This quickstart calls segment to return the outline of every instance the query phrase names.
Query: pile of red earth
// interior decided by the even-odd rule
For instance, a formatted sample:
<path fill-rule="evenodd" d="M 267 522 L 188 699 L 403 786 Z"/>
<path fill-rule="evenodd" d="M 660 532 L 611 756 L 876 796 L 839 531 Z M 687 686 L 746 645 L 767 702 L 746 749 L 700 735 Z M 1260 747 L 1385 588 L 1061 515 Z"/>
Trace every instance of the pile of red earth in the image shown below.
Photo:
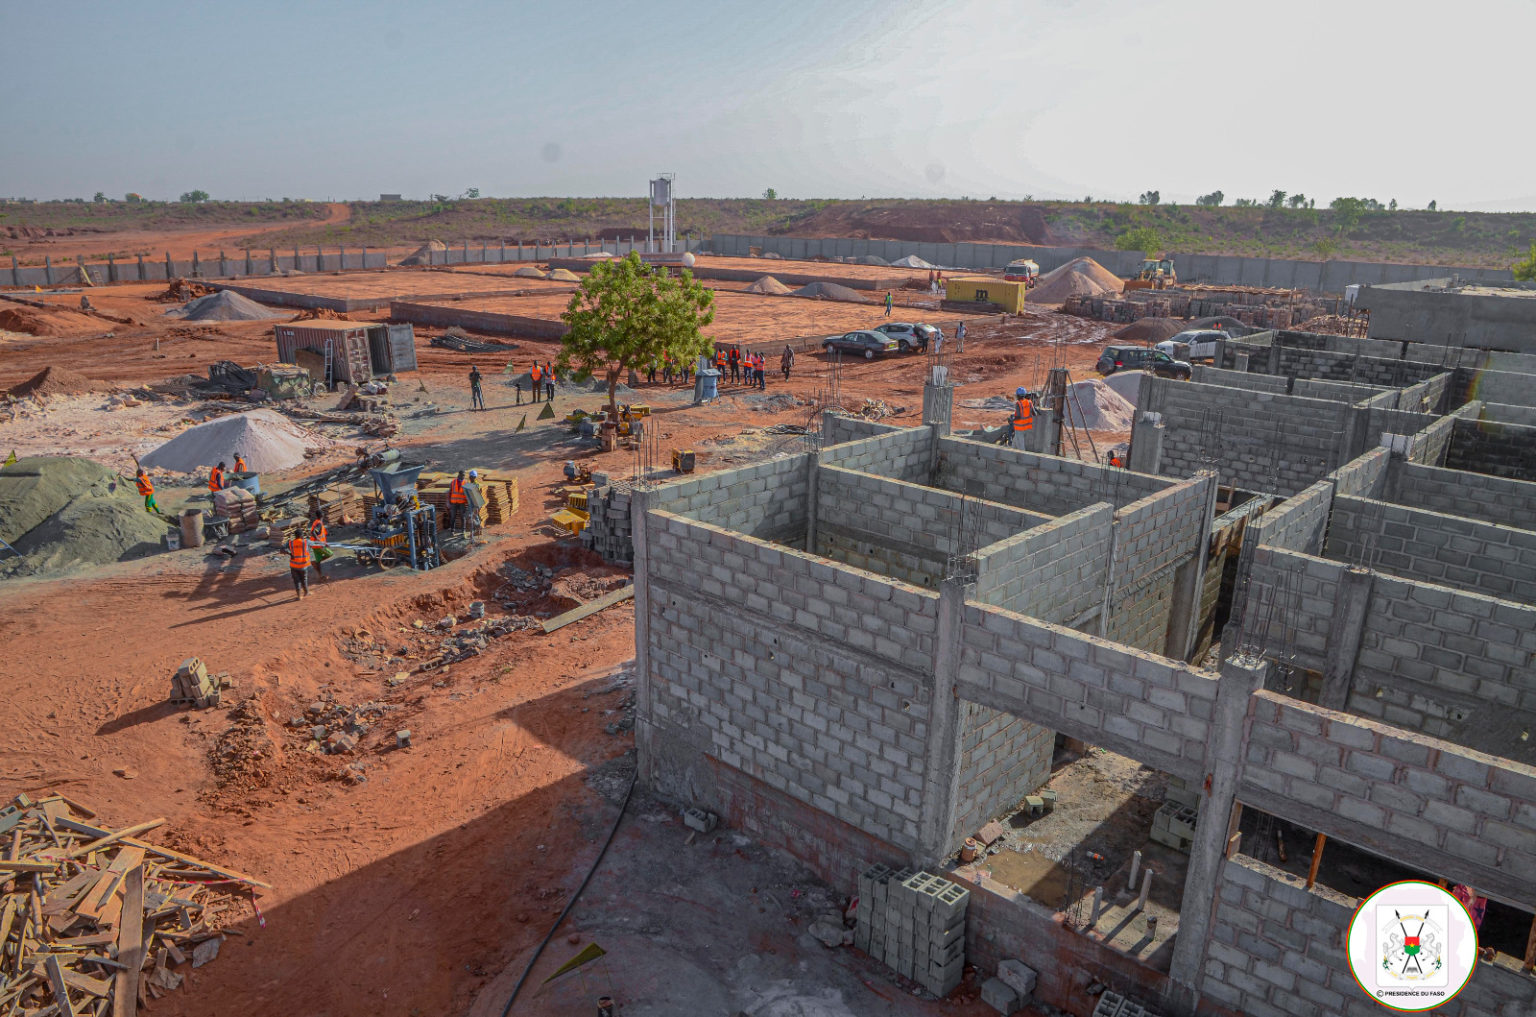
<path fill-rule="evenodd" d="M 1138 320 L 1113 333 L 1112 338 L 1118 341 L 1151 344 L 1166 340 L 1184 330 L 1186 326 L 1183 322 L 1172 318 L 1151 317 Z"/>
<path fill-rule="evenodd" d="M 298 321 L 319 319 L 326 320 L 351 320 L 346 313 L 341 312 L 328 308 L 321 307 L 301 310 L 294 320 Z"/>
<path fill-rule="evenodd" d="M 1028 292 L 1026 300 L 1029 304 L 1059 307 L 1070 297 L 1080 295 L 1096 295 L 1121 292 L 1124 282 L 1093 259 L 1082 256 L 1040 276 L 1035 287 Z"/>
<path fill-rule="evenodd" d="M 41 308 L 21 305 L 0 307 L 0 330 L 46 336 L 60 336 L 92 331 L 100 333 L 103 329 L 102 322 L 90 315 L 65 309 Z"/>
<path fill-rule="evenodd" d="M 189 283 L 185 278 L 177 278 L 170 283 L 166 290 L 145 298 L 152 301 L 166 303 L 184 303 L 211 292 L 210 288 L 198 283 Z"/>
<path fill-rule="evenodd" d="M 29 379 L 9 389 L 7 394 L 18 398 L 31 396 L 72 395 L 104 390 L 108 386 L 69 369 L 53 366 L 44 369 Z"/>

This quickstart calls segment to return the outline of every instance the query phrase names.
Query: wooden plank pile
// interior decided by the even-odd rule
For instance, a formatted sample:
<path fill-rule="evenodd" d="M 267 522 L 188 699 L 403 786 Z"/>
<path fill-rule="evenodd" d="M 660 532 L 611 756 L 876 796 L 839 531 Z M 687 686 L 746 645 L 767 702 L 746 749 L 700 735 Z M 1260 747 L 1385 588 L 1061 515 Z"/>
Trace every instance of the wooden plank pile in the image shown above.
<path fill-rule="evenodd" d="M 8 1017 L 135 1017 L 138 1007 L 180 986 L 185 975 L 173 970 L 188 963 L 197 968 L 215 957 L 225 936 L 239 932 L 224 926 L 247 913 L 240 898 L 267 883 L 136 838 L 165 822 L 157 819 L 115 830 L 96 825 L 94 811 L 59 794 L 45 794 L 36 800 L 22 794 L 0 810 L 0 1013 Z"/>

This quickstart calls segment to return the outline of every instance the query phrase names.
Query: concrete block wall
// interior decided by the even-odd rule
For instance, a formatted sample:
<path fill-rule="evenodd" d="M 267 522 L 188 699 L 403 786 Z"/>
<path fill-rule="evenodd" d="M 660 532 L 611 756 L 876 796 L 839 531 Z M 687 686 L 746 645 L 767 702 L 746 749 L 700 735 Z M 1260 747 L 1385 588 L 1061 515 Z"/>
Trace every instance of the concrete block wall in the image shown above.
<path fill-rule="evenodd" d="M 1401 342 L 1343 336 L 1327 333 L 1316 333 L 1290 329 L 1283 329 L 1274 331 L 1274 344 L 1304 350 L 1314 350 L 1382 358 L 1397 358 L 1401 356 Z"/>
<path fill-rule="evenodd" d="M 1524 481 L 1536 481 L 1536 427 L 1454 418 L 1450 440 L 1442 463 L 1426 460 L 1431 464 Z"/>
<path fill-rule="evenodd" d="M 1344 959 L 1348 925 L 1360 901 L 1320 885 L 1307 890 L 1304 880 L 1241 854 L 1223 861 L 1219 872 L 1211 936 L 1200 983 L 1201 993 L 1250 1017 L 1296 1017 L 1320 1013 L 1342 1017 L 1378 1017 L 1384 1009 L 1358 987 Z M 1536 981 L 1490 964 L 1479 964 L 1466 988 L 1453 1001 L 1433 1011 L 1446 1017 L 1491 1017 L 1532 1012 L 1536 1004 Z"/>
<path fill-rule="evenodd" d="M 1050 520 L 1046 517 L 1000 504 L 966 499 L 946 491 L 831 466 L 822 466 L 817 470 L 816 553 L 923 587 L 936 587 L 951 556 L 971 554 L 983 547 Z"/>
<path fill-rule="evenodd" d="M 767 540 L 803 541 L 808 520 L 810 489 L 810 453 L 802 453 L 735 470 L 699 475 L 662 485 L 653 495 L 651 504 L 705 522 Z"/>
<path fill-rule="evenodd" d="M 714 768 L 721 763 L 896 846 L 915 851 L 932 702 L 938 598 L 932 593 L 662 510 L 652 510 L 647 516 L 646 630 L 662 634 L 648 641 L 640 700 L 642 759 L 651 785 L 689 801 L 713 802 Z"/>
<path fill-rule="evenodd" d="M 946 489 L 1054 516 L 1066 515 L 1101 501 L 1107 501 L 1119 507 L 1173 486 L 1174 480 L 1072 460 L 945 436 L 939 440 L 939 463 L 932 483 Z"/>
<path fill-rule="evenodd" d="M 1283 332 L 1280 337 L 1279 358 L 1274 372 L 1285 376 L 1367 384 L 1386 388 L 1399 389 L 1437 373 L 1438 367 L 1403 360 L 1318 350 L 1305 350 L 1283 344 L 1286 336 Z"/>
<path fill-rule="evenodd" d="M 1441 410 L 1454 378 L 1454 372 L 1443 371 L 1402 390 L 1397 403 L 1398 409 L 1437 413 Z"/>
<path fill-rule="evenodd" d="M 1510 600 L 1536 604 L 1536 532 L 1369 499 L 1338 495 L 1334 502 L 1324 553 L 1335 560 L 1373 568 L 1401 577 L 1439 584 Z"/>
<path fill-rule="evenodd" d="M 1206 745 L 1209 741 L 1218 675 L 991 606 L 968 602 L 963 609 L 962 647 L 956 685 L 960 698 L 1021 715 L 1069 736 L 1100 745 L 1186 779 L 1203 780 Z"/>
<path fill-rule="evenodd" d="M 889 433 L 904 429 L 897 425 L 886 424 L 846 414 L 829 411 L 823 413 L 822 423 L 823 445 L 829 446 Z"/>
<path fill-rule="evenodd" d="M 1321 555 L 1333 498 L 1333 485 L 1325 480 L 1317 482 L 1250 523 L 1244 543 Z"/>
<path fill-rule="evenodd" d="M 1432 414 L 1398 410 L 1372 406 L 1368 411 L 1367 422 L 1362 437 L 1367 445 L 1371 446 L 1392 441 L 1385 435 L 1398 435 L 1417 436 L 1432 427 L 1444 418 Z M 1416 436 L 1413 441 L 1419 440 Z"/>
<path fill-rule="evenodd" d="M 1377 386 L 1344 382 L 1297 378 L 1291 383 L 1290 394 L 1310 398 L 1324 399 L 1354 404 L 1364 399 L 1376 397 L 1389 393 L 1395 397 L 1395 391 Z"/>
<path fill-rule="evenodd" d="M 1386 448 L 1376 448 L 1335 471 L 1329 478 L 1336 495 L 1382 498 L 1388 487 L 1390 467 L 1394 460 Z M 1306 550 L 1298 547 L 1293 549 Z"/>
<path fill-rule="evenodd" d="M 1290 387 L 1290 379 L 1277 375 L 1259 374 L 1222 369 L 1208 365 L 1193 365 L 1191 380 L 1201 383 L 1219 385 L 1226 387 L 1283 394 L 1288 394 Z"/>
<path fill-rule="evenodd" d="M 1434 512 L 1467 517 L 1507 526 L 1529 526 L 1536 522 L 1536 482 L 1509 479 L 1478 473 L 1446 469 L 1393 459 L 1390 464 L 1385 492 L 1385 500 L 1419 507 Z M 1360 492 L 1373 497 L 1382 497 L 1383 493 Z"/>
<path fill-rule="evenodd" d="M 1242 801 L 1370 851 L 1396 859 L 1412 858 L 1416 867 L 1502 897 L 1527 909 L 1536 909 L 1536 806 L 1536 769 L 1363 718 L 1358 718 L 1262 690 L 1249 698 L 1247 739 L 1238 793 Z"/>
<path fill-rule="evenodd" d="M 1337 465 L 1346 430 L 1347 405 L 1332 401 L 1230 389 L 1219 386 L 1152 377 L 1150 385 L 1143 384 L 1143 410 L 1161 412 L 1164 425 L 1160 471 L 1170 477 L 1188 477 L 1203 469 L 1219 470 L 1221 484 L 1233 484 L 1244 489 L 1290 495 L 1317 481 Z"/>
<path fill-rule="evenodd" d="M 1444 416 L 1417 432 L 1412 439 L 1407 455 L 1408 460 L 1424 465 L 1439 466 L 1445 465 L 1460 417 Z"/>
<path fill-rule="evenodd" d="M 1050 521 L 985 549 L 978 557 L 973 599 L 1021 614 L 1062 625 L 1072 625 L 1102 606 L 1109 565 L 1114 513 L 1111 506 L 1103 502 Z"/>
<path fill-rule="evenodd" d="M 1205 530 L 1214 477 L 1204 476 L 1151 495 L 1118 510 L 1115 514 L 1110 599 L 1103 635 L 1133 648 L 1162 653 L 1166 646 L 1177 568 L 1205 553 L 1200 541 Z"/>
<path fill-rule="evenodd" d="M 1454 379 L 1451 385 L 1452 398 L 1459 402 L 1475 400 L 1505 404 L 1528 406 L 1536 405 L 1536 373 L 1519 373 L 1488 369 L 1474 370 L 1464 367 L 1456 369 Z"/>
<path fill-rule="evenodd" d="M 960 702 L 958 722 L 959 739 L 958 788 L 955 826 L 950 832 L 949 843 L 960 842 L 995 817 L 1018 806 L 1025 796 L 1040 788 L 1050 776 L 1056 735 L 1052 729 L 1029 722 L 1016 715 L 971 702 Z"/>
<path fill-rule="evenodd" d="M 1317 557 L 1269 546 L 1256 546 L 1249 563 L 1241 613 L 1234 616 L 1239 646 L 1257 646 L 1265 657 L 1305 671 L 1321 672 L 1327 663 L 1328 637 L 1334 626 L 1338 593 L 1346 566 Z M 1316 698 L 1311 689 L 1298 689 L 1303 698 Z"/>
<path fill-rule="evenodd" d="M 932 434 L 928 427 L 897 429 L 870 437 L 825 447 L 821 450 L 819 462 L 824 465 L 870 473 L 912 483 L 927 483 L 931 472 Z"/>
<path fill-rule="evenodd" d="M 1497 403 L 1483 403 L 1476 419 L 1489 421 L 1494 423 L 1511 424 L 1528 427 L 1536 427 L 1536 407 L 1531 407 Z"/>

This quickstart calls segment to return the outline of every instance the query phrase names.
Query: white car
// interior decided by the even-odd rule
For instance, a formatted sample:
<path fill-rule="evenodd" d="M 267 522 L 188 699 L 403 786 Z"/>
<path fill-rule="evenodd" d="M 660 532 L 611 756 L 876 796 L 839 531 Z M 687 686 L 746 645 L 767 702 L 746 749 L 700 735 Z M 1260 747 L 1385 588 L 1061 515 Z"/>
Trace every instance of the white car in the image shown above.
<path fill-rule="evenodd" d="M 1167 340 L 1154 344 L 1153 348 L 1179 360 L 1190 362 L 1198 360 L 1214 360 L 1218 341 L 1232 339 L 1228 333 L 1221 330 L 1201 329 L 1181 332 Z"/>

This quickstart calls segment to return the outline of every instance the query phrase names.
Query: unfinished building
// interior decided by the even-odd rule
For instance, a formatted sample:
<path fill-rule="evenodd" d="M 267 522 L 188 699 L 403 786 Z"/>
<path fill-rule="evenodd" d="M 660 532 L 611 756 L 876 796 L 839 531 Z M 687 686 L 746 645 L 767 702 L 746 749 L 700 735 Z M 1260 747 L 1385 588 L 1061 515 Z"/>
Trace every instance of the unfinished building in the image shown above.
<path fill-rule="evenodd" d="M 1127 470 L 990 445 L 949 433 L 949 387 L 927 386 L 923 427 L 900 429 L 829 415 L 819 450 L 632 492 L 641 779 L 795 854 L 850 894 L 869 865 L 929 867 L 971 887 L 965 949 L 984 977 L 1009 960 L 1036 970 L 1035 999 L 1086 1014 L 1105 985 L 1164 1014 L 1377 1014 L 1379 1008 L 1352 982 L 1341 944 L 1358 899 L 1389 880 L 1413 875 L 1473 886 L 1492 901 L 1485 943 L 1497 951 L 1443 1013 L 1513 1015 L 1536 1009 L 1531 917 L 1536 908 L 1536 775 L 1528 742 L 1536 693 L 1536 534 L 1520 530 L 1536 489 L 1511 450 L 1532 451 L 1512 408 L 1485 420 L 1481 391 L 1520 407 L 1536 404 L 1536 391 L 1499 372 L 1332 348 L 1300 333 L 1271 333 L 1230 349 L 1194 383 L 1146 378 Z M 1156 773 L 1164 805 L 1136 840 L 1101 849 L 1099 828 L 1052 865 L 1059 879 L 1018 886 L 957 851 L 999 816 L 1027 832 L 1041 811 L 1035 792 L 1090 745 Z M 1161 910 L 1133 892 L 1144 857 L 1157 872 Z"/>

